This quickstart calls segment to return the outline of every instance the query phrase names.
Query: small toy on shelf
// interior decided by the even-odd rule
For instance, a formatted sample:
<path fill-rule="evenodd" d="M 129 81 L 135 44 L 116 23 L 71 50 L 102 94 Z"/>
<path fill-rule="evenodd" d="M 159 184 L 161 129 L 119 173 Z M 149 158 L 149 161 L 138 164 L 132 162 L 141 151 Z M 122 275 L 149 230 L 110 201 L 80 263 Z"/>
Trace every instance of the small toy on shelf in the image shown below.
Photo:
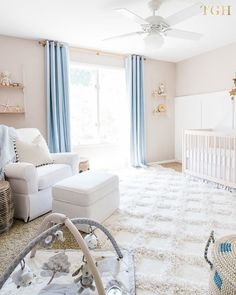
<path fill-rule="evenodd" d="M 164 104 L 159 104 L 153 111 L 153 113 L 166 113 L 167 111 L 167 106 Z"/>
<path fill-rule="evenodd" d="M 11 107 L 9 104 L 9 100 L 8 99 L 7 103 L 3 104 L 1 102 L 0 106 L 2 107 L 1 110 L 2 108 L 1 112 L 9 112 Z"/>
<path fill-rule="evenodd" d="M 166 97 L 166 91 L 164 83 L 160 83 L 160 84 L 157 89 L 153 91 L 152 95 L 154 96 L 152 97 Z"/>
<path fill-rule="evenodd" d="M 158 88 L 158 95 L 165 95 L 165 87 L 163 83 L 161 83 Z"/>
<path fill-rule="evenodd" d="M 1 77 L 0 84 L 3 86 L 10 86 L 11 84 L 11 78 L 10 80 L 11 73 L 7 71 L 5 71 L 1 73 Z"/>
<path fill-rule="evenodd" d="M 17 105 L 12 107 L 14 108 L 14 112 L 19 112 L 17 113 L 23 112 L 23 108 L 21 106 Z"/>

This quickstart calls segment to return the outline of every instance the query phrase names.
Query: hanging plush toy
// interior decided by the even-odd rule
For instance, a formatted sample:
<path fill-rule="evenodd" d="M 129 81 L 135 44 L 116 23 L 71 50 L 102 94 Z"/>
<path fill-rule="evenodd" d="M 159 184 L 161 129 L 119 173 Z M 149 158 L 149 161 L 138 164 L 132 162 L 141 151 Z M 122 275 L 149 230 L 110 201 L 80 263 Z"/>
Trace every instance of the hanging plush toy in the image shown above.
<path fill-rule="evenodd" d="M 91 250 L 93 250 L 97 248 L 98 246 L 98 239 L 94 232 L 91 233 L 85 236 L 84 240 L 87 245 L 87 247 Z"/>
<path fill-rule="evenodd" d="M 57 231 L 56 232 L 52 234 L 47 236 L 46 239 L 41 242 L 41 246 L 45 248 L 51 248 L 53 245 L 54 241 L 58 240 L 59 241 L 64 242 L 65 240 L 63 233 L 63 231 L 59 230 Z"/>
<path fill-rule="evenodd" d="M 94 279 L 92 274 L 90 270 L 89 269 L 87 262 L 86 262 L 82 264 L 81 267 L 72 274 L 73 277 L 79 275 L 81 272 L 81 275 L 73 281 L 76 283 L 80 283 L 80 286 L 79 293 L 82 293 L 85 289 L 89 289 L 93 291 L 95 290 L 95 286 L 93 285 Z"/>
<path fill-rule="evenodd" d="M 20 269 L 15 271 L 11 276 L 13 282 L 16 284 L 17 288 L 23 287 L 27 287 L 27 286 L 31 285 L 32 281 L 33 281 L 34 275 L 28 266 L 26 265 L 24 260 L 20 262 L 21 266 Z"/>

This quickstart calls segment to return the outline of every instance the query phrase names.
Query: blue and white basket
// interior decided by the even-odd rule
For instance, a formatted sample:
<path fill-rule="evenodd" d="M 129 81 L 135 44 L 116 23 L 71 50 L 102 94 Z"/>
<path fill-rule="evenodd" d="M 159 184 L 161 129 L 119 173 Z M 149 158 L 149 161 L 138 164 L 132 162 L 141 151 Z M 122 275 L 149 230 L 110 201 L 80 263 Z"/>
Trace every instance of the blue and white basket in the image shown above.
<path fill-rule="evenodd" d="M 216 241 L 215 242 L 214 236 L 214 232 L 212 232 L 208 240 L 205 250 L 205 258 L 211 269 L 209 292 L 210 295 L 236 295 L 236 235 L 228 236 L 222 238 Z M 212 263 L 208 258 L 207 253 L 208 255 L 208 249 L 212 241 L 214 244 L 212 252 Z"/>

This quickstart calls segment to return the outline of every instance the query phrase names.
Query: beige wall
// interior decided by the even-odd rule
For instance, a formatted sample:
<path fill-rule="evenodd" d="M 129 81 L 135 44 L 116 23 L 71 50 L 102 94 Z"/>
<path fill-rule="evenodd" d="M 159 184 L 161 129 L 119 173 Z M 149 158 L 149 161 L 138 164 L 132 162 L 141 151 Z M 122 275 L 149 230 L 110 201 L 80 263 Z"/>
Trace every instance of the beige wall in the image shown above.
<path fill-rule="evenodd" d="M 98 55 L 96 51 L 94 50 L 85 50 L 74 47 L 70 47 L 70 58 L 72 62 L 78 62 L 88 64 L 92 64 L 97 65 L 95 64 L 106 66 L 124 67 L 124 59 L 122 55 L 108 54 L 102 54 L 102 53 Z"/>
<path fill-rule="evenodd" d="M 232 79 L 235 75 L 236 69 L 236 43 L 211 51 L 181 62 L 177 63 L 176 68 L 176 96 L 182 96 L 196 94 L 215 92 L 227 90 L 232 87 Z"/>
<path fill-rule="evenodd" d="M 173 63 L 153 60 L 147 59 L 145 63 L 145 84 L 146 106 L 146 118 L 147 140 L 147 159 L 148 163 L 169 160 L 174 160 L 174 107 L 175 85 L 175 64 Z M 162 82 L 166 85 L 167 99 L 160 98 L 156 98 L 152 97 L 152 93 L 158 86 Z M 168 110 L 166 114 L 153 114 L 153 110 L 159 103 L 164 103 L 168 106 Z"/>
<path fill-rule="evenodd" d="M 35 127 L 40 129 L 44 136 L 46 136 L 46 103 L 44 85 L 44 49 L 35 41 L 0 36 L 0 72 L 7 70 L 12 73 L 12 80 L 23 82 L 25 87 L 24 95 L 26 112 L 24 115 L 18 114 L 4 115 L 0 114 L 0 124 L 4 124 L 18 128 L 23 127 Z M 13 92 L 18 90 L 9 90 L 9 89 L 4 92 L 0 92 L 0 100 L 6 99 L 2 97 L 5 95 L 11 100 L 10 93 L 14 96 Z"/>

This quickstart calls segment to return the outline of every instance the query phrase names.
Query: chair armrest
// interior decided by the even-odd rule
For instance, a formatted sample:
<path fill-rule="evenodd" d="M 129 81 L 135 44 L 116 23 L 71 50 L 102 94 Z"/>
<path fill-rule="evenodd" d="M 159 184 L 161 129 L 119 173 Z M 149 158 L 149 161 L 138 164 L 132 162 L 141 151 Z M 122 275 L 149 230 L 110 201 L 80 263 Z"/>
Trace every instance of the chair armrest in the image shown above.
<path fill-rule="evenodd" d="M 37 170 L 35 166 L 33 164 L 21 162 L 22 163 L 12 163 L 5 166 L 5 174 L 11 185 L 13 192 L 20 193 L 34 193 L 38 191 L 38 180 Z"/>
<path fill-rule="evenodd" d="M 73 153 L 69 152 L 67 153 L 52 153 L 51 156 L 54 161 L 55 164 L 66 164 L 70 166 L 73 174 L 77 174 L 79 169 L 79 157 L 77 153 Z"/>

